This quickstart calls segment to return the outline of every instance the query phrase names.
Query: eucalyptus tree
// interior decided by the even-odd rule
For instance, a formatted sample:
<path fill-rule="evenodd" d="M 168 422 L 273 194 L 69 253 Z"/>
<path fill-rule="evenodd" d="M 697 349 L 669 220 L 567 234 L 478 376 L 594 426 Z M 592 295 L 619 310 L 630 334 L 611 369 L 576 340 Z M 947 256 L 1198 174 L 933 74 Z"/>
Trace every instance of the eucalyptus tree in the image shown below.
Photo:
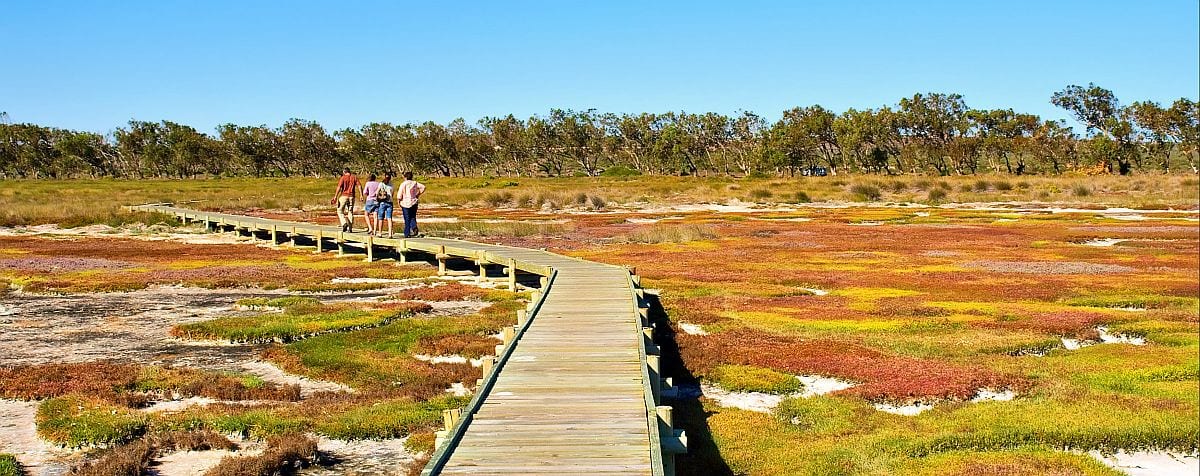
<path fill-rule="evenodd" d="M 1061 91 L 1054 93 L 1051 98 L 1053 104 L 1068 111 L 1081 123 L 1085 126 L 1088 134 L 1093 136 L 1089 146 L 1093 157 L 1101 162 L 1102 166 L 1111 173 L 1115 161 L 1118 173 L 1125 175 L 1129 173 L 1138 157 L 1138 152 L 1134 146 L 1133 125 L 1123 110 L 1117 98 L 1111 91 L 1090 83 L 1086 88 L 1076 85 L 1069 85 Z M 1094 133 L 1099 133 L 1100 137 L 1095 137 Z"/>
<path fill-rule="evenodd" d="M 981 150 L 989 161 L 989 167 L 995 172 L 1000 172 L 1000 163 L 1002 162 L 1007 173 L 1019 175 L 1025 173 L 1027 167 L 1024 161 L 1024 155 L 1020 153 L 1025 147 L 1027 141 L 1040 124 L 1040 120 L 1037 116 L 1015 112 L 1011 109 L 996 109 L 992 110 L 973 110 L 968 112 L 968 116 L 974 126 Z"/>
<path fill-rule="evenodd" d="M 911 98 L 902 98 L 899 103 L 899 112 L 898 123 L 901 134 L 908 140 L 907 146 L 913 148 L 914 155 L 936 170 L 941 175 L 973 173 L 977 167 L 977 157 L 972 154 L 973 147 L 960 143 L 970 126 L 967 116 L 968 109 L 961 95 L 936 93 L 921 94 L 917 93 Z"/>
<path fill-rule="evenodd" d="M 1193 173 L 1199 173 L 1198 165 L 1200 161 L 1200 102 L 1184 98 L 1180 98 L 1174 102 L 1167 112 L 1166 124 L 1169 135 L 1173 136 L 1179 145 L 1180 152 L 1188 161 Z"/>

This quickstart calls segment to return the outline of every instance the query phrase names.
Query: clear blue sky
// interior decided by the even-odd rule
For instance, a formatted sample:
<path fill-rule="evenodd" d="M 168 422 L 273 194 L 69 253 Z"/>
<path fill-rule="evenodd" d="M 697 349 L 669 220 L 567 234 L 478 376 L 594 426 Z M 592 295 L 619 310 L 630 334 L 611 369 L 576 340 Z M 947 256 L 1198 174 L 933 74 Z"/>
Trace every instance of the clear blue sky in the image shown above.
<path fill-rule="evenodd" d="M 175 120 L 209 132 L 220 123 L 278 125 L 292 117 L 317 120 L 331 130 L 373 122 L 440 121 L 513 113 L 523 117 L 556 107 L 621 112 L 684 110 L 691 112 L 752 110 L 773 119 L 786 108 L 817 103 L 834 110 L 884 106 L 916 92 L 959 92 L 971 107 L 1009 107 L 1058 119 L 1066 116 L 1047 102 L 1051 94 L 1067 85 L 1094 82 L 1113 91 L 1126 103 L 1146 99 L 1167 103 L 1180 97 L 1196 98 L 1200 87 L 1200 15 L 1196 0 L 1129 2 L 1125 1 L 727 2 L 576 2 L 439 2 L 63 1 L 8 0 L 0 10 L 0 111 L 8 111 L 11 120 L 108 133 L 129 120 Z"/>

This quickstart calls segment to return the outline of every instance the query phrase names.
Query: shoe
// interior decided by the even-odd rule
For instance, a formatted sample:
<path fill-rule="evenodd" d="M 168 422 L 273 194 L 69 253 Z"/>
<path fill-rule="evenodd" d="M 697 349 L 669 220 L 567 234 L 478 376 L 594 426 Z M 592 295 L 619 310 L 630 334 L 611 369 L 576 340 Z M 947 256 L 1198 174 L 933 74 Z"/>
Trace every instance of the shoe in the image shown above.
<path fill-rule="evenodd" d="M 348 230 L 348 226 L 344 224 L 342 224 L 341 227 L 341 231 L 343 232 L 347 232 Z"/>

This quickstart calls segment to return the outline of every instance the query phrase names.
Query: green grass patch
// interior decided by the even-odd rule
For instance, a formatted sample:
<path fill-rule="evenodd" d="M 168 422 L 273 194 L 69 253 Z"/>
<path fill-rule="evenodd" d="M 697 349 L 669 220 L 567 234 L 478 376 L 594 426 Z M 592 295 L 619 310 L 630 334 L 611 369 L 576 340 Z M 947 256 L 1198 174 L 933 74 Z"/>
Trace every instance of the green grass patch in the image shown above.
<path fill-rule="evenodd" d="M 359 439 L 375 439 L 400 438 L 418 430 L 434 426 L 442 420 L 442 410 L 463 407 L 469 401 L 468 397 L 447 397 L 434 398 L 424 402 L 416 402 L 405 400 L 387 400 L 359 407 L 323 418 L 314 425 L 314 429 L 319 433 L 332 438 L 352 440 Z"/>
<path fill-rule="evenodd" d="M 22 465 L 16 460 L 15 456 L 8 454 L 0 454 L 0 476 L 24 476 L 24 471 Z"/>
<path fill-rule="evenodd" d="M 360 309 L 344 306 L 327 306 L 300 298 L 292 300 L 290 305 L 286 306 L 283 313 L 267 313 L 249 316 L 230 316 L 207 321 L 180 325 L 172 329 L 172 334 L 182 338 L 228 340 L 232 342 L 289 342 L 325 333 L 351 330 L 379 326 L 421 312 L 428 312 L 428 305 L 417 303 L 400 310 L 387 309 L 381 310 Z"/>
<path fill-rule="evenodd" d="M 742 392 L 759 392 L 775 394 L 784 394 L 796 392 L 803 388 L 803 384 L 794 376 L 769 369 L 743 365 L 722 365 L 713 369 L 707 377 L 720 386 L 728 390 Z"/>
<path fill-rule="evenodd" d="M 145 433 L 149 419 L 137 411 L 112 405 L 102 401 L 79 396 L 65 396 L 45 400 L 39 406 L 36 417 L 37 431 L 41 437 L 51 442 L 71 448 L 117 445 L 131 441 Z"/>

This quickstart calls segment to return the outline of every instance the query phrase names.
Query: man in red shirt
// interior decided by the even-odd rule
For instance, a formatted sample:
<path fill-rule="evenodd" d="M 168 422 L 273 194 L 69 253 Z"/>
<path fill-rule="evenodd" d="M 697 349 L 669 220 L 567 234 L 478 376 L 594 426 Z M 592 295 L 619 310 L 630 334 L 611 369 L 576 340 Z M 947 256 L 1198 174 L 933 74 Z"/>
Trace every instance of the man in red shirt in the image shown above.
<path fill-rule="evenodd" d="M 330 203 L 336 206 L 338 218 L 344 232 L 352 232 L 354 219 L 353 210 L 354 203 L 358 187 L 358 182 L 357 177 L 352 174 L 350 170 L 346 168 L 343 173 L 338 182 L 334 197 Z"/>

